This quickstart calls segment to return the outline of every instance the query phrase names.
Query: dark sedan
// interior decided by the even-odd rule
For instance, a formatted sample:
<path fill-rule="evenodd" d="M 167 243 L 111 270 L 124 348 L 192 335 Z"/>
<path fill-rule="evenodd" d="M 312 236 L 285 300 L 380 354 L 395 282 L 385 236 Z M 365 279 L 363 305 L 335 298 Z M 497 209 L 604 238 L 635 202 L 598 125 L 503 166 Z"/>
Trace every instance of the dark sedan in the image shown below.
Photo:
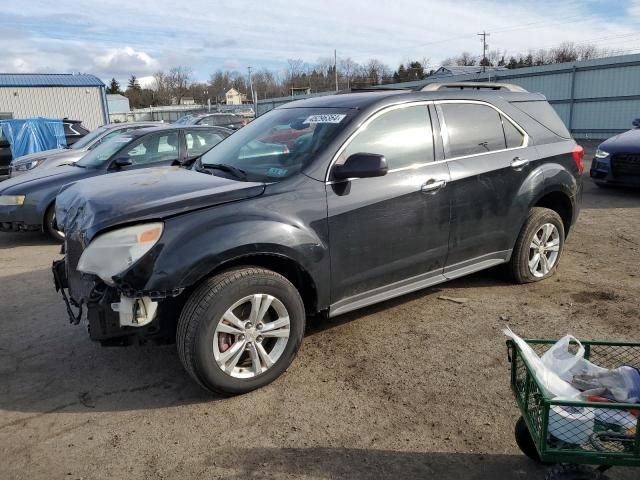
<path fill-rule="evenodd" d="M 239 115 L 224 113 L 203 113 L 201 114 L 186 115 L 175 122 L 176 124 L 189 125 L 199 125 L 218 126 L 228 128 L 234 130 L 238 130 L 247 124 L 247 120 L 243 117 Z"/>
<path fill-rule="evenodd" d="M 598 186 L 614 185 L 636 187 L 640 187 L 640 128 L 636 128 L 610 138 L 599 145 L 594 157 L 590 171 L 590 176 Z M 640 120 L 636 120 L 633 125 L 640 126 Z"/>
<path fill-rule="evenodd" d="M 75 164 L 51 169 L 35 170 L 19 177 L 7 180 L 0 185 L 0 231 L 23 231 L 44 230 L 57 239 L 62 239 L 63 235 L 57 228 L 55 220 L 55 199 L 62 186 L 87 178 L 119 171 L 150 167 L 174 165 L 190 165 L 200 156 L 229 135 L 231 131 L 223 128 L 198 126 L 182 127 L 168 125 L 135 130 L 112 138 L 89 152 Z"/>

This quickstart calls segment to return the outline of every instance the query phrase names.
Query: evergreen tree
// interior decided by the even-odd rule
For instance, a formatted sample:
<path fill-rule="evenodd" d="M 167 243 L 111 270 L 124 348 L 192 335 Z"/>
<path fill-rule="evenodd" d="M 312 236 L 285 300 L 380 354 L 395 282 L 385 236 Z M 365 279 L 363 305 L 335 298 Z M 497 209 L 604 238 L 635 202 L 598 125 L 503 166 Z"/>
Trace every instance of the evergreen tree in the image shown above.
<path fill-rule="evenodd" d="M 106 90 L 107 95 L 108 94 L 121 94 L 120 85 L 118 81 L 114 78 L 112 78 Z"/>
<path fill-rule="evenodd" d="M 131 75 L 131 76 L 128 81 L 127 89 L 136 90 L 138 91 L 142 89 L 135 75 Z"/>

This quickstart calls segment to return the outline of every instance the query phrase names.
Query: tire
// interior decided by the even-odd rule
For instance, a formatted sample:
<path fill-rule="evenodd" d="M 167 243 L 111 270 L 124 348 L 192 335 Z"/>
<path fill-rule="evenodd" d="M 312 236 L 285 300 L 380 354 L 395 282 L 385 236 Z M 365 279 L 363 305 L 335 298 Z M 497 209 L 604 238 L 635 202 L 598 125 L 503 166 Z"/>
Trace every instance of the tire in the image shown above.
<path fill-rule="evenodd" d="M 514 436 L 517 444 L 521 451 L 530 459 L 538 463 L 543 463 L 537 450 L 528 428 L 522 416 L 520 417 L 515 426 Z"/>
<path fill-rule="evenodd" d="M 553 276 L 556 270 L 562 254 L 565 238 L 564 226 L 561 217 L 554 211 L 546 208 L 534 207 L 529 212 L 528 217 L 521 230 L 512 253 L 511 259 L 507 265 L 507 270 L 512 280 L 520 284 L 536 282 Z M 536 240 L 543 250 L 537 252 L 532 249 Z M 546 231 L 551 232 L 547 241 L 540 242 L 546 238 Z M 536 263 L 536 253 L 538 257 L 538 263 Z M 531 260 L 533 267 L 529 264 Z"/>
<path fill-rule="evenodd" d="M 52 203 L 48 208 L 45 214 L 44 224 L 44 228 L 46 232 L 50 237 L 59 242 L 63 242 L 65 238 L 64 233 L 58 230 L 55 218 L 55 203 Z"/>
<path fill-rule="evenodd" d="M 595 468 L 582 465 L 559 464 L 550 469 L 545 476 L 545 480 L 607 480 L 608 477 L 596 469 Z"/>
<path fill-rule="evenodd" d="M 305 311 L 303 302 L 298 291 L 285 277 L 273 271 L 256 267 L 244 267 L 223 272 L 208 279 L 193 292 L 187 301 L 178 320 L 176 344 L 181 363 L 192 378 L 208 391 L 225 395 L 236 395 L 245 393 L 264 386 L 275 380 L 289 367 L 296 355 L 302 342 L 305 328 Z M 267 300 L 269 304 L 260 319 L 261 307 L 265 307 Z M 288 317 L 288 326 L 274 326 L 285 322 Z M 231 353 L 231 360 L 222 361 Z"/>

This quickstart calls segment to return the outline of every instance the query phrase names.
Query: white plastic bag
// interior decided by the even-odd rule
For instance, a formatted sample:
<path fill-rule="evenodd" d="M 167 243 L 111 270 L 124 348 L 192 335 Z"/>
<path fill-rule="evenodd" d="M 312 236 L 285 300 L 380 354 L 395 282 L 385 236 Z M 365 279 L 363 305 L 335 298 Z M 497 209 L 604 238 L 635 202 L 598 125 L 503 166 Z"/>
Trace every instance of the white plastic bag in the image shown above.
<path fill-rule="evenodd" d="M 571 335 L 567 335 L 555 343 L 550 349 L 545 352 L 541 358 L 544 365 L 559 376 L 566 381 L 570 381 L 572 376 L 567 375 L 576 367 L 576 365 L 584 359 L 585 350 L 582 344 L 576 338 Z M 578 351 L 574 355 L 569 349 L 570 344 L 573 340 L 578 346 Z"/>
<path fill-rule="evenodd" d="M 581 392 L 572 386 L 544 363 L 543 361 L 527 343 L 508 328 L 502 330 L 505 335 L 513 339 L 519 347 L 521 353 L 530 366 L 533 373 L 542 387 L 551 397 L 560 400 L 577 400 Z M 564 367 L 571 364 L 570 368 L 575 366 L 575 362 L 569 359 L 564 359 L 563 355 L 559 355 L 558 364 Z M 555 363 L 556 356 L 553 357 Z"/>

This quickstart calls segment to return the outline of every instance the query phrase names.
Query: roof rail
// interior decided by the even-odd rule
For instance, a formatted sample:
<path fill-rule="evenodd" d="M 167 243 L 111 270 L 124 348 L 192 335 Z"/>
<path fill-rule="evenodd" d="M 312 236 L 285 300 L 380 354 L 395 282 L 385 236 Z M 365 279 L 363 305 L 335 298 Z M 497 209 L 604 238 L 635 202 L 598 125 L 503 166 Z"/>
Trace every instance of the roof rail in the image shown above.
<path fill-rule="evenodd" d="M 343 93 L 347 93 L 370 92 L 381 91 L 388 91 L 393 90 L 391 91 L 406 90 L 411 90 L 411 87 L 401 87 L 390 85 L 380 85 L 382 86 L 359 87 L 352 87 L 348 90 Z"/>
<path fill-rule="evenodd" d="M 483 90 L 506 91 L 523 93 L 528 91 L 517 85 L 505 83 L 481 82 L 437 82 L 428 84 L 421 88 L 420 91 L 431 91 L 454 90 L 463 90 L 467 89 L 474 90 Z"/>

